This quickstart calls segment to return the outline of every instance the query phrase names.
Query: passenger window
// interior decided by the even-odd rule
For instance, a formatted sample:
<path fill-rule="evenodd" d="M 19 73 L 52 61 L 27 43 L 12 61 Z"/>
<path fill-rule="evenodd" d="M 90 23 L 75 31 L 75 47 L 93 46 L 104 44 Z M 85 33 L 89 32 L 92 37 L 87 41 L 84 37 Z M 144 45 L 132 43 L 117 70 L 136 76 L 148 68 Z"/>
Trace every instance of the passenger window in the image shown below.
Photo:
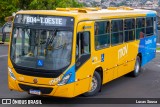
<path fill-rule="evenodd" d="M 105 47 L 109 47 L 110 45 L 110 22 L 108 21 L 103 21 L 99 22 L 96 22 L 95 25 L 95 44 L 96 50 L 97 50 L 101 49 Z"/>
<path fill-rule="evenodd" d="M 119 44 L 123 42 L 123 20 L 112 20 L 111 31 L 111 44 L 114 45 Z"/>
<path fill-rule="evenodd" d="M 125 19 L 124 23 L 125 25 L 124 31 L 125 33 L 125 39 L 124 37 L 125 41 L 124 39 L 125 42 L 134 40 L 135 38 L 135 19 Z"/>
<path fill-rule="evenodd" d="M 145 18 L 137 18 L 136 21 L 136 39 L 144 38 L 145 32 Z"/>
<path fill-rule="evenodd" d="M 154 30 L 153 26 L 154 20 L 153 22 L 153 17 L 149 17 L 147 18 L 146 19 L 146 36 L 152 36 L 154 31 L 152 30 Z"/>
<path fill-rule="evenodd" d="M 157 18 L 155 17 L 153 18 L 154 22 L 154 26 L 153 24 L 154 30 L 154 35 L 157 35 Z"/>
<path fill-rule="evenodd" d="M 83 55 L 90 54 L 90 33 L 88 32 L 81 32 L 83 33 L 78 33 L 77 38 L 76 51 L 76 53 L 77 57 L 81 57 Z"/>

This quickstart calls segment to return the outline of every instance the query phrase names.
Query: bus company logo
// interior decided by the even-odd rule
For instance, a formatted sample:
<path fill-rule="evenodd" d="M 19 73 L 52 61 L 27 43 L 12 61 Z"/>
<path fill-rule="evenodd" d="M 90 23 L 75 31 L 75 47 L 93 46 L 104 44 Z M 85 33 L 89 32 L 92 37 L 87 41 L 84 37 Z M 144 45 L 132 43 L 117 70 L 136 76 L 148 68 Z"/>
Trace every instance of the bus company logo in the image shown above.
<path fill-rule="evenodd" d="M 148 39 L 149 40 L 145 40 L 145 44 L 147 45 L 148 44 L 152 44 L 152 40 Z"/>
<path fill-rule="evenodd" d="M 127 53 L 128 55 L 128 44 L 126 45 L 125 46 L 118 50 L 118 60 L 125 56 Z"/>
<path fill-rule="evenodd" d="M 38 83 L 38 79 L 36 78 L 34 78 L 33 81 L 36 85 Z"/>

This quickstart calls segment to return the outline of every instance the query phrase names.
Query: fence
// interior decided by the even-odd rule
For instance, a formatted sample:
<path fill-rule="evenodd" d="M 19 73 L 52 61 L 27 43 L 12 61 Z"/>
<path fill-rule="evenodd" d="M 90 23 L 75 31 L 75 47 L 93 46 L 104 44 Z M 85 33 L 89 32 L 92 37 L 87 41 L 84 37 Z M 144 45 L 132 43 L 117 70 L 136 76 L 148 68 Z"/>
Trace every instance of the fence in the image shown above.
<path fill-rule="evenodd" d="M 11 33 L 7 33 L 5 38 L 5 42 L 9 42 L 10 34 Z M 2 33 L 0 31 L 0 43 L 2 43 Z"/>

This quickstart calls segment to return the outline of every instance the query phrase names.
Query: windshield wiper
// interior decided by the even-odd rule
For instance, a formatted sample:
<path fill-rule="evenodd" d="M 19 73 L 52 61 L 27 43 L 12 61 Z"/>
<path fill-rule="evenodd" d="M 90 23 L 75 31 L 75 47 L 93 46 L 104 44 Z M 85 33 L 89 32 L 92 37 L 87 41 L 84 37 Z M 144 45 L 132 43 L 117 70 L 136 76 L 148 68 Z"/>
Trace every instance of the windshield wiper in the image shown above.
<path fill-rule="evenodd" d="M 45 46 L 46 52 L 46 56 L 48 52 L 48 47 L 53 41 L 55 36 L 55 32 L 58 30 L 54 29 L 53 31 L 53 35 L 49 35 L 48 39 L 47 37 L 46 48 Z"/>

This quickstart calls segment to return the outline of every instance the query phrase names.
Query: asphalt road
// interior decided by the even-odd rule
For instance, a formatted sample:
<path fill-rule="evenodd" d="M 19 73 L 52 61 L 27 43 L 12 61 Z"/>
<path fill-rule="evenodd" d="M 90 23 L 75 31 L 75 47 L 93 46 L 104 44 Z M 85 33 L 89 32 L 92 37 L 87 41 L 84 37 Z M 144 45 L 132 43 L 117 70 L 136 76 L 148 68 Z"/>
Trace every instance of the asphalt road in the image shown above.
<path fill-rule="evenodd" d="M 97 95 L 91 98 L 160 98 L 160 53 L 158 54 L 157 52 L 157 57 L 152 61 L 145 66 L 144 66 L 142 71 L 140 75 L 139 76 L 135 78 L 124 76 L 109 83 L 103 86 L 102 91 Z M 0 45 L 0 98 L 37 98 L 46 99 L 46 97 L 36 96 L 30 95 L 26 93 L 25 92 L 21 93 L 15 91 L 11 91 L 8 89 L 7 76 L 7 60 L 8 46 Z M 47 100 L 52 101 L 59 98 L 51 97 Z M 87 106 L 93 107 L 94 105 L 95 107 L 98 105 L 92 104 Z M 142 105 L 140 106 L 147 107 L 152 107 L 149 105 Z M 128 105 L 119 105 L 119 107 L 125 107 Z M 76 98 L 84 98 L 84 97 L 80 95 Z M 75 104 L 71 106 L 80 106 L 82 105 L 76 104 L 78 105 Z M 131 105 L 129 106 L 136 107 L 137 107 L 137 105 Z M 151 105 L 157 107 L 160 105 Z M 99 106 L 107 106 L 102 104 Z M 115 105 L 109 105 L 113 107 Z M 66 105 L 62 105 L 60 106 L 65 106 L 66 107 Z M 64 104 L 63 100 L 62 101 Z"/>

